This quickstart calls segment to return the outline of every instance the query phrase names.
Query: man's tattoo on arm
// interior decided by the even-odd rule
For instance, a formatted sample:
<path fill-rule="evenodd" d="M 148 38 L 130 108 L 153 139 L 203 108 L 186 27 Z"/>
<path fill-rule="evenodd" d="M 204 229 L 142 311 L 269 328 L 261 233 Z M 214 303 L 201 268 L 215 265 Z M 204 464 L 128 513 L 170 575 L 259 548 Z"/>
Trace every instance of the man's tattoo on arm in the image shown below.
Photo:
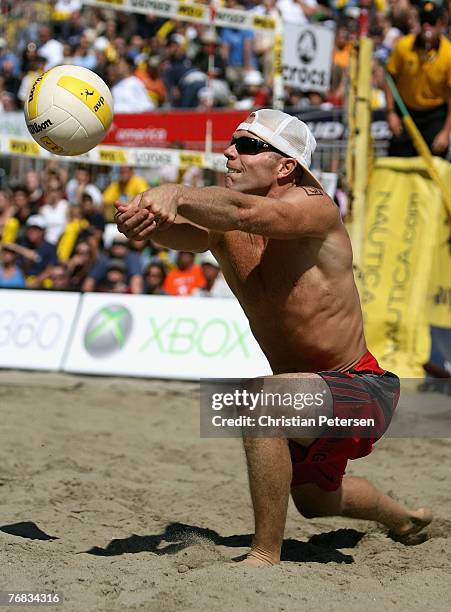
<path fill-rule="evenodd" d="M 319 196 L 324 195 L 324 191 L 323 190 L 313 186 L 302 186 L 302 188 L 306 193 L 309 196 Z"/>

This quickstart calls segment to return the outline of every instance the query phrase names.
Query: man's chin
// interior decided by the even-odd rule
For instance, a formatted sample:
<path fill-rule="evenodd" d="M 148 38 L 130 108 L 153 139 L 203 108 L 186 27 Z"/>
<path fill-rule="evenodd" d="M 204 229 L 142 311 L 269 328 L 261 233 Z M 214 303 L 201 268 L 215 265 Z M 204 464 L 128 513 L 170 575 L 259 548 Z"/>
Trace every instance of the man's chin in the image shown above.
<path fill-rule="evenodd" d="M 242 192 L 244 193 L 243 189 L 240 185 L 235 183 L 230 177 L 226 177 L 225 182 L 225 187 L 236 192 Z"/>

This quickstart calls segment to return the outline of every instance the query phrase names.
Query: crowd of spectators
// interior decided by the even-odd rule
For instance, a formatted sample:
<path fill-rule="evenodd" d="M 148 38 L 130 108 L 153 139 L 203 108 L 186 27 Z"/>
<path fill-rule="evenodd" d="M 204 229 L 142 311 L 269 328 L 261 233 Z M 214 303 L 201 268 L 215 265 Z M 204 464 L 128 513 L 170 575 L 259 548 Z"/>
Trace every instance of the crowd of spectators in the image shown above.
<path fill-rule="evenodd" d="M 114 223 L 107 223 L 104 210 L 117 199 L 130 198 L 149 187 L 147 182 L 129 167 L 121 166 L 118 180 L 111 183 L 102 193 L 92 180 L 90 167 L 78 166 L 73 177 L 68 180 L 67 172 L 57 164 L 49 162 L 42 174 L 31 170 L 26 173 L 24 183 L 0 191 L 0 287 L 126 293 L 183 296 L 227 297 L 232 296 L 223 278 L 216 260 L 210 252 L 198 255 L 188 252 L 177 252 L 159 246 L 153 242 L 128 240 L 118 232 Z"/>
<path fill-rule="evenodd" d="M 201 108 L 211 105 L 215 107 L 246 108 L 265 105 L 271 100 L 273 75 L 273 37 L 269 32 L 217 27 L 215 46 L 210 45 L 211 32 L 208 26 L 147 15 L 139 15 L 84 5 L 81 0 L 56 0 L 49 2 L 22 0 L 3 0 L 1 4 L 0 25 L 0 109 L 5 112 L 22 108 L 30 82 L 39 73 L 58 64 L 75 64 L 94 70 L 103 77 L 112 90 L 116 112 L 144 112 L 162 108 Z M 418 0 L 241 0 L 221 0 L 225 8 L 246 10 L 262 15 L 280 15 L 284 21 L 302 24 L 311 22 L 334 28 L 336 33 L 332 62 L 332 75 L 329 92 L 322 94 L 286 88 L 286 107 L 342 106 L 346 94 L 351 42 L 358 34 L 362 8 L 367 12 L 369 33 L 375 44 L 373 72 L 373 106 L 380 109 L 385 106 L 380 67 L 387 59 L 398 37 L 419 30 Z M 214 56 L 214 64 L 209 66 L 209 50 Z"/>
<path fill-rule="evenodd" d="M 218 107 L 248 109 L 271 104 L 273 79 L 273 38 L 268 32 L 218 28 L 213 47 L 210 27 L 192 23 L 91 7 L 78 0 L 56 0 L 49 2 L 22 0 L 3 0 L 0 5 L 0 115 L 22 108 L 31 82 L 43 71 L 59 64 L 76 64 L 96 71 L 111 88 L 116 112 L 151 112 L 157 109 Z M 69 290 L 182 295 L 229 295 L 217 263 L 209 253 L 197 257 L 189 253 L 176 253 L 158 246 L 150 240 L 143 243 L 128 241 L 113 232 L 113 203 L 120 198 L 126 202 L 150 185 L 130 167 L 120 166 L 117 176 L 101 189 L 90 168 L 70 166 L 70 177 L 65 166 L 52 162 L 45 163 L 44 172 L 28 171 L 20 183 L 11 175 L 0 190 L 0 286 Z M 340 107 L 344 104 L 348 86 L 352 40 L 358 36 L 362 14 L 366 15 L 369 36 L 374 40 L 372 108 L 384 109 L 387 103 L 383 68 L 400 36 L 420 31 L 419 2 L 412 0 L 227 0 L 223 0 L 222 5 L 228 8 L 249 10 L 262 15 L 280 15 L 285 22 L 322 24 L 335 30 L 330 89 L 324 94 L 285 88 L 285 103 L 287 110 Z M 182 178 L 170 167 L 162 169 L 157 180 L 201 181 L 197 168 L 189 168 Z M 209 58 L 209 52 L 214 54 L 213 68 Z"/>

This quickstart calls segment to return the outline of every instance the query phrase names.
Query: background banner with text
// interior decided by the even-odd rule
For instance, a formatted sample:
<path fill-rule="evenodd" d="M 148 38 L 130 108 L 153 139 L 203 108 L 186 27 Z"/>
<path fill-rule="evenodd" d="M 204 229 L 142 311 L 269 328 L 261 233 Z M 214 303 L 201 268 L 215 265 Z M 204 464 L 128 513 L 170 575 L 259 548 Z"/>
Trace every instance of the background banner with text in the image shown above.
<path fill-rule="evenodd" d="M 420 377 L 424 374 L 422 366 L 427 360 L 429 352 L 428 311 L 428 297 L 436 253 L 441 237 L 439 229 L 443 219 L 443 204 L 439 190 L 430 179 L 421 158 L 382 158 L 377 161 L 369 186 L 364 245 L 362 299 L 367 341 L 370 349 L 377 357 L 382 367 L 393 371 L 400 377 Z M 443 160 L 435 158 L 437 168 L 449 183 L 451 179 L 451 166 Z"/>
<path fill-rule="evenodd" d="M 248 322 L 238 302 L 233 299 L 178 298 L 159 296 L 141 296 L 96 294 L 84 294 L 82 306 L 64 370 L 71 372 L 196 380 L 205 377 L 250 377 L 270 373 L 269 365 L 251 333 Z"/>
<path fill-rule="evenodd" d="M 80 300 L 82 294 L 61 292 L 31 291 L 0 289 L 0 367 L 39 370 L 51 370 L 56 371 L 61 369 L 62 361 L 70 339 Z"/>

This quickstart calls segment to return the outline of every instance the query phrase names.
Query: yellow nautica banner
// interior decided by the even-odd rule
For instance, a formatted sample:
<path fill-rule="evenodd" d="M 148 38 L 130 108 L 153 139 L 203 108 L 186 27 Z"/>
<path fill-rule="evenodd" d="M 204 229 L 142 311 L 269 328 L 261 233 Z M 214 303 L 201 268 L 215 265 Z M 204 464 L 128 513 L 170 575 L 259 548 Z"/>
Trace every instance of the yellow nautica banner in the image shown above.
<path fill-rule="evenodd" d="M 443 241 L 444 207 L 439 190 L 431 180 L 421 158 L 379 158 L 376 163 L 369 184 L 362 266 L 363 270 L 361 294 L 365 323 L 365 330 L 368 346 L 378 359 L 382 367 L 390 370 L 402 377 L 424 377 L 422 365 L 429 357 L 429 311 L 433 270 L 437 260 L 437 251 Z M 451 187 L 451 164 L 439 158 L 434 158 L 437 169 Z M 441 278 L 445 272 L 433 271 Z"/>
<path fill-rule="evenodd" d="M 429 323 L 434 326 L 438 327 L 451 329 L 451 219 L 443 208 L 438 221 L 437 245 L 435 250 L 431 274 L 431 279 L 428 298 L 429 304 Z M 448 164 L 448 172 L 447 181 L 451 186 L 451 164 Z"/>

